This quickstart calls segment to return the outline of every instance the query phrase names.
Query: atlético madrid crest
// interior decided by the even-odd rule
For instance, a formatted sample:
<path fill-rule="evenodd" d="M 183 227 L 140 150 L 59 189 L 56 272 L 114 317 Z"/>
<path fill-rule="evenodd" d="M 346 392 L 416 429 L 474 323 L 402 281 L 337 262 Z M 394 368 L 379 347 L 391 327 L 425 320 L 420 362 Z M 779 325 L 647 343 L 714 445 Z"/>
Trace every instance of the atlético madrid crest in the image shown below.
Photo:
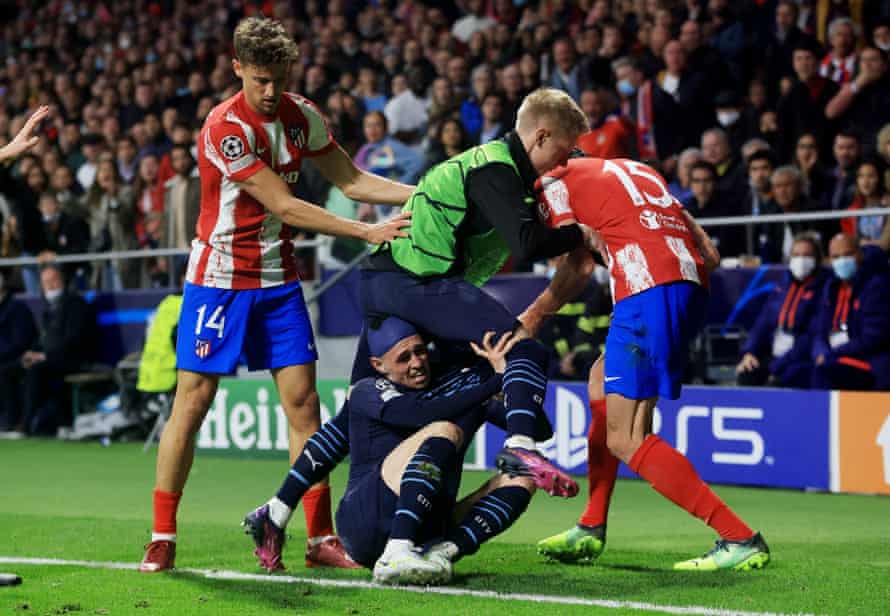
<path fill-rule="evenodd" d="M 209 355 L 210 351 L 210 340 L 205 340 L 197 339 L 195 346 L 195 354 L 201 359 L 205 358 Z"/>
<path fill-rule="evenodd" d="M 303 149 L 305 145 L 306 139 L 303 129 L 300 127 L 291 127 L 289 131 L 290 140 L 291 139 L 298 149 Z"/>

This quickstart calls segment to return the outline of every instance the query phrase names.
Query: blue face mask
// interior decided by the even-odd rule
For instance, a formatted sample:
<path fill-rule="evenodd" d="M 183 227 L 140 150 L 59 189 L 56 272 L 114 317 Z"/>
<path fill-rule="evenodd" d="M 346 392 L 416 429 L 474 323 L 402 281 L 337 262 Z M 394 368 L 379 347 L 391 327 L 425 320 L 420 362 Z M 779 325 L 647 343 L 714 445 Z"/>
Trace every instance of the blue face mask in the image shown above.
<path fill-rule="evenodd" d="M 618 81 L 617 86 L 618 91 L 622 96 L 629 97 L 633 95 L 636 91 L 636 87 L 627 79 L 622 80 Z"/>
<path fill-rule="evenodd" d="M 837 277 L 842 280 L 847 281 L 853 278 L 856 273 L 858 265 L 854 256 L 845 256 L 832 259 L 832 269 Z"/>

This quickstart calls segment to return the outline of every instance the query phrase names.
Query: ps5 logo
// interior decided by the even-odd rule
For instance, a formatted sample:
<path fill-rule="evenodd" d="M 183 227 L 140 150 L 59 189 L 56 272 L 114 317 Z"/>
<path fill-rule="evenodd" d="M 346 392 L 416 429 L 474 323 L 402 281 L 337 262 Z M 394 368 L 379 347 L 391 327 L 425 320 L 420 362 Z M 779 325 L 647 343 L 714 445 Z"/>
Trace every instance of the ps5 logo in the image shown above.
<path fill-rule="evenodd" d="M 567 470 L 586 463 L 587 459 L 587 430 L 589 413 L 585 400 L 566 388 L 556 386 L 555 390 L 556 398 L 555 428 L 553 437 L 541 444 L 540 449 L 545 456 L 556 461 L 559 466 Z"/>
<path fill-rule="evenodd" d="M 680 408 L 676 420 L 676 449 L 686 455 L 689 448 L 689 425 L 692 420 L 698 418 L 711 419 L 711 434 L 716 441 L 728 442 L 747 443 L 750 450 L 746 452 L 713 451 L 710 460 L 715 464 L 754 466 L 765 460 L 765 443 L 760 433 L 754 430 L 733 429 L 726 426 L 727 420 L 741 420 L 762 421 L 764 413 L 762 408 L 727 407 L 717 406 L 713 407 L 688 405 Z M 771 463 L 773 459 L 766 457 L 766 463 Z"/>

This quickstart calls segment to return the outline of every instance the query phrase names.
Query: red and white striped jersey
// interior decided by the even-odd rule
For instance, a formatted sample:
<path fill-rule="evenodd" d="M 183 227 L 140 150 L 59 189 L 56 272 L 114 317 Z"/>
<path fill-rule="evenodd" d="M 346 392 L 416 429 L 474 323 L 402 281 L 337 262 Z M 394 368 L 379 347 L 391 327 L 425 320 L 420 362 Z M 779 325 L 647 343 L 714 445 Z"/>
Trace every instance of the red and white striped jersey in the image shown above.
<path fill-rule="evenodd" d="M 539 179 L 539 217 L 552 227 L 576 221 L 587 225 L 601 234 L 607 246 L 612 295 L 614 302 L 656 286 L 684 280 L 707 286 L 707 271 L 682 212 L 682 205 L 668 190 L 664 179 L 652 168 L 642 163 L 625 159 L 576 158 L 569 161 L 567 166 L 547 173 Z"/>
<path fill-rule="evenodd" d="M 198 146 L 198 164 L 201 182 L 201 202 L 196 234 L 190 256 L 186 280 L 194 284 L 223 289 L 252 289 L 282 285 L 298 279 L 291 230 L 239 185 L 266 166 L 272 168 L 292 189 L 297 182 L 303 157 L 326 153 L 336 145 L 320 112 L 310 101 L 298 95 L 283 93 L 275 116 L 264 116 L 249 108 L 242 91 L 212 109 L 201 131 Z"/>

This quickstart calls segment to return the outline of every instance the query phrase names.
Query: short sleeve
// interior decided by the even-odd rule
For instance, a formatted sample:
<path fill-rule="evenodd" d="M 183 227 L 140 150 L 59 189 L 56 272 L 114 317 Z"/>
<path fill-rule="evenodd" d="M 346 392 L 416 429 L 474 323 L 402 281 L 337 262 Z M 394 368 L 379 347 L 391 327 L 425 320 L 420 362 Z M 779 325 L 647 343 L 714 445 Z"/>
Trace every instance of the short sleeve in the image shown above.
<path fill-rule="evenodd" d="M 208 127 L 204 132 L 204 148 L 207 159 L 227 178 L 236 182 L 243 182 L 266 166 L 254 153 L 249 140 L 240 126 L 232 122 L 219 122 Z"/>
<path fill-rule="evenodd" d="M 336 144 L 332 134 L 321 112 L 310 100 L 297 95 L 287 94 L 294 102 L 306 120 L 308 129 L 304 149 L 305 154 L 309 156 L 315 156 L 323 154 L 331 150 Z"/>
<path fill-rule="evenodd" d="M 540 185 L 538 195 L 538 215 L 542 223 L 554 228 L 576 223 L 575 215 L 570 206 L 568 189 L 565 183 L 561 178 L 550 175 L 546 175 L 539 179 Z"/>

